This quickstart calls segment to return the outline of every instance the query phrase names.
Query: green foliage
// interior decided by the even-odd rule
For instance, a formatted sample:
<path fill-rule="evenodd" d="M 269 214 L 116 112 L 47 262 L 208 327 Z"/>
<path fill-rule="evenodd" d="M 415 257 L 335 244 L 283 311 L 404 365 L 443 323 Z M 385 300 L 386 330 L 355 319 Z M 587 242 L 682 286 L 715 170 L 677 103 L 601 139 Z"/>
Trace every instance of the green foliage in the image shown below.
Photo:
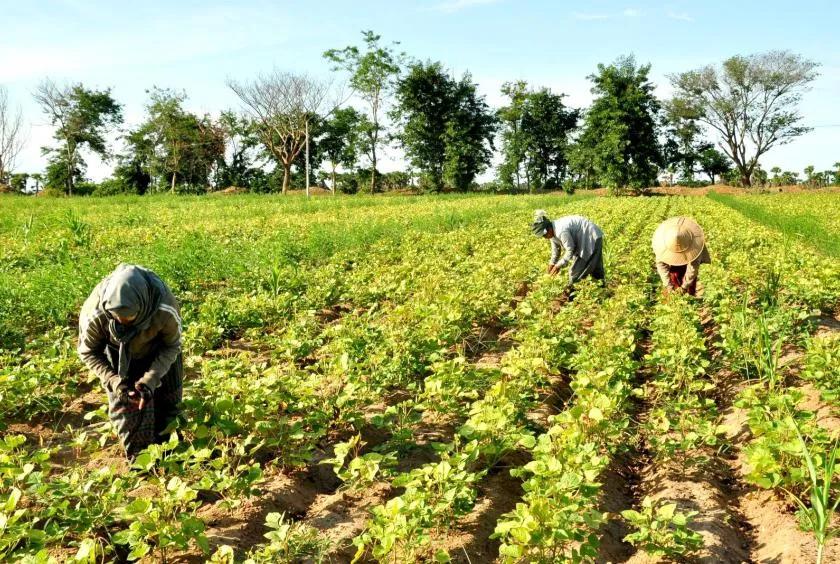
<path fill-rule="evenodd" d="M 323 155 L 331 167 L 331 188 L 334 192 L 337 187 L 336 169 L 339 165 L 351 171 L 355 168 L 360 150 L 359 136 L 363 133 L 360 129 L 363 118 L 353 107 L 337 109 L 323 124 L 320 131 L 321 135 L 318 141 Z"/>
<path fill-rule="evenodd" d="M 748 56 L 736 55 L 723 61 L 719 68 L 710 65 L 694 70 L 669 76 L 676 93 L 673 102 L 681 116 L 703 123 L 722 136 L 725 149 L 737 168 L 741 183 L 749 188 L 753 182 L 753 174 L 762 156 L 774 146 L 785 144 L 810 130 L 802 125 L 797 106 L 805 89 L 817 76 L 815 69 L 819 64 L 787 51 L 771 51 Z"/>
<path fill-rule="evenodd" d="M 345 70 L 350 76 L 350 84 L 354 91 L 370 106 L 367 118 L 360 130 L 364 140 L 364 152 L 370 160 L 371 168 L 374 172 L 371 177 L 371 193 L 376 192 L 377 178 L 377 151 L 383 140 L 382 133 L 384 129 L 380 121 L 380 113 L 385 102 L 389 97 L 393 88 L 392 82 L 399 73 L 405 59 L 404 53 L 396 53 L 392 47 L 382 46 L 379 42 L 382 37 L 369 30 L 362 32 L 364 44 L 363 50 L 355 46 L 349 46 L 342 49 L 330 49 L 324 53 L 324 57 L 335 65 L 334 70 Z"/>
<path fill-rule="evenodd" d="M 39 87 L 34 96 L 52 125 L 56 126 L 54 137 L 61 145 L 56 148 L 43 148 L 44 152 L 51 155 L 47 171 L 47 186 L 61 188 L 68 194 L 72 195 L 75 183 L 82 178 L 86 165 L 78 152 L 88 150 L 104 158 L 108 157 L 106 137 L 108 129 L 122 122 L 122 107 L 113 98 L 109 89 L 99 91 L 85 88 L 81 83 L 58 88 L 53 82 L 46 80 Z"/>
<path fill-rule="evenodd" d="M 609 66 L 599 64 L 597 73 L 589 77 L 593 84 L 592 92 L 596 97 L 585 116 L 584 129 L 579 141 L 580 149 L 591 163 L 595 175 L 599 183 L 617 192 L 628 189 L 635 193 L 640 193 L 656 183 L 656 178 L 662 159 L 657 139 L 657 117 L 660 106 L 653 92 L 654 86 L 649 80 L 650 65 L 637 66 L 635 59 L 630 56 L 620 58 Z"/>
<path fill-rule="evenodd" d="M 467 73 L 459 81 L 449 77 L 440 63 L 415 63 L 410 67 L 406 76 L 399 80 L 396 90 L 397 104 L 394 110 L 394 117 L 401 121 L 402 130 L 398 137 L 412 164 L 421 171 L 424 184 L 432 191 L 439 191 L 446 187 L 459 191 L 467 191 L 475 177 L 488 166 L 492 155 L 492 138 L 495 128 L 495 120 L 483 98 L 477 95 L 475 86 Z"/>
<path fill-rule="evenodd" d="M 624 540 L 641 549 L 652 556 L 665 556 L 671 558 L 686 557 L 703 546 L 703 536 L 687 527 L 692 517 L 698 515 L 696 511 L 681 512 L 677 510 L 677 503 L 655 502 L 649 497 L 645 497 L 641 505 L 641 511 L 625 510 L 620 513 L 636 531 L 625 536 Z"/>

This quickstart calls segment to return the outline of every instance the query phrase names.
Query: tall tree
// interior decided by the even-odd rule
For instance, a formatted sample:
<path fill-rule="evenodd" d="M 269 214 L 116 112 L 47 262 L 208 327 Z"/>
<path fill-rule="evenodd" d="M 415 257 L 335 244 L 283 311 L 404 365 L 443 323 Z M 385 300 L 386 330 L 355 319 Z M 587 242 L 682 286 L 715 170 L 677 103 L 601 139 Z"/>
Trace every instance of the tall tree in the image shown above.
<path fill-rule="evenodd" d="M 391 94 L 394 79 L 399 73 L 405 57 L 404 53 L 397 53 L 393 47 L 380 45 L 381 36 L 369 30 L 362 32 L 364 45 L 362 49 L 356 46 L 348 46 L 342 49 L 331 49 L 324 52 L 324 57 L 335 64 L 334 70 L 346 70 L 350 76 L 349 82 L 355 93 L 367 103 L 369 108 L 367 126 L 363 131 L 369 139 L 366 144 L 372 169 L 371 180 L 371 193 L 376 192 L 378 149 L 382 143 L 383 126 L 380 121 L 384 105 Z"/>
<path fill-rule="evenodd" d="M 331 168 L 331 186 L 334 194 L 336 191 L 336 168 L 340 166 L 352 169 L 355 165 L 358 157 L 359 146 L 358 142 L 359 128 L 362 116 L 353 107 L 346 107 L 335 111 L 323 124 L 321 130 L 321 136 L 318 141 L 323 156 L 328 161 Z"/>
<path fill-rule="evenodd" d="M 626 56 L 607 66 L 599 64 L 597 73 L 589 76 L 594 85 L 591 91 L 596 97 L 586 115 L 584 130 L 579 141 L 591 161 L 600 184 L 615 190 L 630 188 L 636 192 L 642 192 L 655 183 L 662 159 L 657 137 L 657 116 L 661 107 L 653 92 L 654 86 L 649 80 L 650 65 L 637 66 L 633 56 Z"/>
<path fill-rule="evenodd" d="M 422 172 L 425 184 L 432 190 L 442 190 L 446 184 L 457 190 L 466 190 L 477 174 L 488 165 L 491 157 L 492 137 L 495 130 L 495 119 L 483 97 L 479 97 L 468 73 L 459 80 L 450 78 L 440 63 L 419 63 L 412 64 L 406 76 L 397 83 L 397 102 L 392 116 L 400 122 L 401 128 L 398 138 L 412 165 Z"/>
<path fill-rule="evenodd" d="M 142 195 L 150 190 L 153 180 L 153 164 L 155 156 L 155 149 L 153 141 L 147 133 L 146 128 L 141 127 L 127 133 L 123 138 L 125 149 L 117 158 L 117 165 L 114 170 L 114 177 L 121 182 L 128 191 Z"/>
<path fill-rule="evenodd" d="M 6 88 L 0 84 L 0 185 L 9 184 L 9 174 L 14 170 L 16 159 L 23 147 L 24 141 L 22 127 L 22 113 L 19 107 L 14 111 L 10 105 Z"/>
<path fill-rule="evenodd" d="M 703 131 L 696 119 L 685 114 L 679 100 L 670 100 L 664 104 L 663 121 L 665 133 L 665 140 L 663 144 L 663 159 L 666 164 L 681 172 L 684 178 L 692 179 L 695 172 L 702 152 L 715 146 L 702 138 Z"/>
<path fill-rule="evenodd" d="M 731 169 L 730 161 L 727 156 L 713 147 L 708 147 L 699 153 L 698 158 L 699 167 L 701 171 L 708 175 L 711 183 L 715 184 L 716 177 L 721 177 L 729 172 Z"/>
<path fill-rule="evenodd" d="M 524 105 L 521 123 L 521 131 L 524 141 L 529 182 L 529 188 L 557 188 L 566 177 L 568 165 L 569 136 L 576 127 L 580 111 L 564 107 L 562 94 L 555 94 L 549 89 L 543 88 L 527 94 Z"/>
<path fill-rule="evenodd" d="M 463 192 L 468 190 L 477 176 L 489 166 L 493 155 L 493 141 L 497 125 L 496 117 L 487 104 L 484 97 L 477 94 L 477 85 L 472 82 L 470 73 L 465 73 L 459 81 L 453 81 L 452 100 L 444 138 L 445 151 L 444 176 L 446 183 L 454 189 Z"/>
<path fill-rule="evenodd" d="M 751 179 L 761 157 L 773 147 L 787 143 L 811 129 L 800 124 L 802 117 L 796 108 L 808 86 L 817 76 L 817 63 L 786 51 L 771 51 L 766 53 L 748 56 L 737 55 L 724 61 L 719 68 L 711 65 L 695 70 L 669 76 L 675 91 L 675 99 L 684 115 L 696 119 L 710 127 L 721 136 L 720 147 L 734 163 L 745 186 L 751 186 Z"/>
<path fill-rule="evenodd" d="M 223 136 L 226 149 L 224 157 L 220 161 L 215 176 L 215 183 L 217 187 L 238 187 L 250 189 L 254 183 L 260 181 L 264 176 L 264 172 L 258 164 L 260 141 L 258 133 L 252 120 L 229 111 L 223 111 L 218 121 L 218 125 Z"/>
<path fill-rule="evenodd" d="M 522 129 L 522 121 L 525 103 L 528 95 L 527 81 L 516 81 L 503 83 L 501 90 L 502 94 L 508 98 L 509 103 L 498 110 L 497 115 L 500 125 L 501 148 L 503 159 L 498 169 L 499 179 L 503 187 L 519 189 L 521 185 L 521 171 L 525 158 L 526 143 Z M 530 185 L 526 175 L 526 183 Z"/>
<path fill-rule="evenodd" d="M 90 90 L 79 84 L 58 87 L 50 78 L 42 82 L 34 93 L 34 97 L 50 120 L 51 124 L 57 127 L 54 138 L 62 144 L 58 149 L 45 148 L 44 151 L 54 155 L 52 162 L 53 168 L 59 166 L 65 169 L 61 175 L 67 194 L 72 195 L 73 189 L 81 171 L 85 169 L 85 164 L 79 153 L 85 148 L 107 160 L 109 154 L 105 137 L 109 128 L 122 123 L 122 106 L 112 98 L 110 89 L 102 90 Z"/>
<path fill-rule="evenodd" d="M 227 85 L 238 96 L 256 125 L 262 142 L 268 151 L 283 169 L 282 193 L 286 195 L 290 183 L 292 166 L 299 154 L 305 147 L 309 123 L 327 97 L 329 88 L 327 84 L 307 75 L 284 72 L 276 69 L 269 74 L 260 75 L 252 81 L 243 83 L 231 81 Z"/>

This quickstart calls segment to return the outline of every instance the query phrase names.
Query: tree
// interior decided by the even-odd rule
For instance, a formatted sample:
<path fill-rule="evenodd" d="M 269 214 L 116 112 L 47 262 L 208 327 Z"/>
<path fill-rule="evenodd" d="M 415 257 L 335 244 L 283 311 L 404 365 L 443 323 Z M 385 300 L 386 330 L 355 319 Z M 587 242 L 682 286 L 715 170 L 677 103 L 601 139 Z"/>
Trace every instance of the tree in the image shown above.
<path fill-rule="evenodd" d="M 254 81 L 243 83 L 229 81 L 228 85 L 239 98 L 254 121 L 261 140 L 268 151 L 283 169 L 282 193 L 287 194 L 291 177 L 291 167 L 306 144 L 309 123 L 328 95 L 328 85 L 307 75 L 284 72 L 275 69 L 271 73 L 258 76 Z"/>
<path fill-rule="evenodd" d="M 468 190 L 477 176 L 489 166 L 493 153 L 493 139 L 497 125 L 496 119 L 486 102 L 484 97 L 477 94 L 477 85 L 473 83 L 469 73 L 465 73 L 460 81 L 453 81 L 451 108 L 447 122 L 444 143 L 445 148 L 444 181 L 455 190 L 463 192 Z"/>
<path fill-rule="evenodd" d="M 600 184 L 617 191 L 630 187 L 637 193 L 642 192 L 655 183 L 662 159 L 657 137 L 657 115 L 661 107 L 653 94 L 654 86 L 649 80 L 650 65 L 637 66 L 633 56 L 625 56 L 608 66 L 599 63 L 597 73 L 589 76 L 594 85 L 591 91 L 596 97 L 586 115 L 584 130 L 579 141 L 591 162 Z"/>
<path fill-rule="evenodd" d="M 226 149 L 225 154 L 219 161 L 214 180 L 217 187 L 239 187 L 251 189 L 255 183 L 263 181 L 265 173 L 257 163 L 259 156 L 260 139 L 254 123 L 249 119 L 229 111 L 223 111 L 218 121 L 218 126 L 223 136 Z"/>
<path fill-rule="evenodd" d="M 758 165 L 759 159 L 773 147 L 787 143 L 811 129 L 800 124 L 802 118 L 798 112 L 797 106 L 808 84 L 816 78 L 816 63 L 786 51 L 772 51 L 762 54 L 747 56 L 736 55 L 724 61 L 719 69 L 711 65 L 699 69 L 669 76 L 676 93 L 674 99 L 685 116 L 696 119 L 715 130 L 721 137 L 720 147 L 734 163 L 745 186 L 750 186 L 753 171 Z"/>
<path fill-rule="evenodd" d="M 19 107 L 14 112 L 9 104 L 7 89 L 0 85 L 0 185 L 8 184 L 10 173 L 14 170 L 16 159 L 23 147 L 24 143 L 22 128 L 22 113 Z"/>
<path fill-rule="evenodd" d="M 126 148 L 124 152 L 117 157 L 117 165 L 114 170 L 114 177 L 124 185 L 126 189 L 142 195 L 150 190 L 153 180 L 153 170 L 155 155 L 155 149 L 153 141 L 146 128 L 141 127 L 126 134 L 123 138 Z"/>
<path fill-rule="evenodd" d="M 809 165 L 804 168 L 804 174 L 806 178 L 806 183 L 810 186 L 817 187 L 820 183 L 820 173 L 815 173 L 815 169 L 814 165 Z"/>
<path fill-rule="evenodd" d="M 838 185 L 840 185 L 840 162 L 835 162 L 833 166 L 834 166 L 833 177 L 833 184 Z"/>
<path fill-rule="evenodd" d="M 500 124 L 503 160 L 498 169 L 499 180 L 504 187 L 519 189 L 521 185 L 521 171 L 525 156 L 526 144 L 521 125 L 526 100 L 528 95 L 527 82 L 523 81 L 505 82 L 501 89 L 502 94 L 508 97 L 509 101 L 508 105 L 498 109 L 497 116 Z M 526 175 L 526 182 L 530 187 L 530 182 Z"/>
<path fill-rule="evenodd" d="M 368 139 L 366 145 L 372 169 L 371 182 L 371 193 L 376 192 L 377 149 L 382 143 L 382 134 L 383 129 L 380 119 L 381 111 L 393 88 L 393 81 L 398 74 L 405 58 L 404 53 L 396 53 L 393 48 L 380 45 L 381 36 L 369 30 L 362 32 L 364 44 L 363 51 L 355 46 L 348 46 L 342 49 L 329 49 L 322 55 L 334 64 L 334 70 L 346 70 L 350 75 L 350 84 L 356 94 L 366 102 L 369 108 L 367 126 L 363 130 Z"/>
<path fill-rule="evenodd" d="M 713 147 L 708 147 L 698 154 L 698 163 L 701 171 L 708 175 L 711 183 L 715 185 L 715 177 L 724 175 L 731 170 L 730 161 L 728 157 Z"/>
<path fill-rule="evenodd" d="M 26 192 L 27 184 L 30 175 L 26 173 L 14 173 L 9 175 L 9 180 L 8 185 L 13 192 L 22 193 Z"/>
<path fill-rule="evenodd" d="M 773 166 L 770 171 L 773 175 L 770 181 L 772 185 L 777 187 L 781 185 L 781 177 L 782 169 L 777 166 Z"/>
<path fill-rule="evenodd" d="M 457 190 L 466 190 L 479 172 L 490 163 L 492 136 L 495 130 L 495 118 L 491 113 L 483 97 L 479 96 L 469 74 L 465 74 L 459 81 L 449 77 L 440 63 L 418 63 L 412 64 L 405 77 L 398 82 L 396 91 L 397 103 L 393 112 L 394 119 L 400 121 L 401 131 L 397 136 L 412 165 L 420 169 L 429 188 L 438 192 L 447 185 Z"/>
<path fill-rule="evenodd" d="M 224 137 L 221 131 L 208 116 L 200 118 L 182 107 L 187 98 L 186 94 L 166 89 L 154 88 L 150 93 L 150 101 L 147 106 L 148 118 L 143 129 L 150 138 L 154 151 L 153 170 L 161 176 L 167 178 L 171 193 L 175 193 L 177 183 L 202 189 L 207 187 L 212 168 L 224 154 Z"/>
<path fill-rule="evenodd" d="M 318 141 L 322 154 L 329 163 L 331 168 L 331 184 L 333 193 L 336 193 L 336 170 L 339 165 L 351 169 L 355 166 L 358 156 L 359 147 L 358 138 L 360 133 L 359 128 L 362 117 L 357 110 L 351 107 L 335 110 L 330 118 L 324 121 L 321 128 L 321 136 Z"/>
<path fill-rule="evenodd" d="M 57 149 L 44 148 L 45 153 L 53 153 L 51 164 L 54 173 L 48 177 L 61 179 L 68 195 L 72 195 L 74 185 L 85 168 L 85 164 L 79 153 L 85 148 L 106 160 L 109 155 L 105 136 L 109 128 L 122 123 L 122 107 L 113 98 L 109 89 L 99 91 L 87 89 L 81 84 L 60 87 L 47 78 L 37 89 L 33 96 L 50 120 L 51 124 L 58 127 L 53 137 L 63 145 Z M 64 171 L 59 174 L 55 167 L 63 167 Z"/>
<path fill-rule="evenodd" d="M 675 172 L 680 171 L 683 177 L 692 180 L 702 153 L 707 149 L 713 148 L 713 144 L 702 139 L 702 129 L 695 119 L 686 116 L 679 100 L 670 100 L 664 104 L 664 112 L 665 140 L 662 147 L 664 164 Z"/>
<path fill-rule="evenodd" d="M 577 122 L 580 114 L 578 110 L 566 108 L 562 101 L 564 95 L 552 93 L 550 89 L 544 88 L 526 95 L 522 114 L 521 127 L 527 161 L 529 188 L 558 188 L 567 175 L 569 138 L 570 134 L 577 126 Z"/>

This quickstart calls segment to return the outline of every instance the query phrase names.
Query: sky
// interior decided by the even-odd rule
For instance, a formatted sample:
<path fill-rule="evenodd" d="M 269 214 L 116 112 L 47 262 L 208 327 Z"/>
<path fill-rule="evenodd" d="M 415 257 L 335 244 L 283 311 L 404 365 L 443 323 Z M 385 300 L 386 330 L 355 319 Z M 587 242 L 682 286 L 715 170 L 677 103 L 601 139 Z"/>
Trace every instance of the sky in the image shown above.
<path fill-rule="evenodd" d="M 440 61 L 457 76 L 468 70 L 492 107 L 504 104 L 499 88 L 505 81 L 522 80 L 566 94 L 567 105 L 584 108 L 593 100 L 587 75 L 622 55 L 633 54 L 639 62 L 652 64 L 651 77 L 659 97 L 667 98 L 672 92 L 666 75 L 721 61 L 735 54 L 752 54 L 774 49 L 788 49 L 820 63 L 820 75 L 802 101 L 800 111 L 813 131 L 787 145 L 775 148 L 762 158 L 762 167 L 801 171 L 808 164 L 825 171 L 840 159 L 840 36 L 835 29 L 840 17 L 840 2 L 812 0 L 711 0 L 702 2 L 483 0 L 338 1 L 296 2 L 259 0 L 150 0 L 126 2 L 117 0 L 0 0 L 0 85 L 6 86 L 11 101 L 22 109 L 28 141 L 18 161 L 17 171 L 40 172 L 45 164 L 40 147 L 52 144 L 53 130 L 31 96 L 40 81 L 47 77 L 59 82 L 82 82 L 88 87 L 109 88 L 124 107 L 125 129 L 142 122 L 148 89 L 154 86 L 183 90 L 188 94 L 187 108 L 201 114 L 241 108 L 225 81 L 248 79 L 275 68 L 341 81 L 321 55 L 325 50 L 360 43 L 362 30 L 373 29 L 386 42 L 399 41 L 399 48 L 415 59 Z M 90 157 L 88 175 L 97 180 L 109 175 L 112 166 Z M 390 150 L 382 170 L 403 169 L 400 151 Z"/>

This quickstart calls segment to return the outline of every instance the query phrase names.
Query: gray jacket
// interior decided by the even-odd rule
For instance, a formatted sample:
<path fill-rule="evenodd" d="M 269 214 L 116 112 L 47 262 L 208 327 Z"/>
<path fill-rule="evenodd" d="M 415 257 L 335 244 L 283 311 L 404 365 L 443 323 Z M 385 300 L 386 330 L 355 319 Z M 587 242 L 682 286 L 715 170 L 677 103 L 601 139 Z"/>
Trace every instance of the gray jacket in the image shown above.
<path fill-rule="evenodd" d="M 146 372 L 138 381 L 153 390 L 160 386 L 162 377 L 166 374 L 181 351 L 181 321 L 179 305 L 173 294 L 168 289 L 163 294 L 159 308 L 153 315 L 149 327 L 132 339 L 128 345 L 132 359 L 144 359 L 151 355 L 155 358 Z M 100 309 L 101 297 L 107 278 L 97 285 L 82 307 L 79 319 L 79 338 L 78 353 L 87 367 L 97 375 L 105 388 L 109 389 L 111 378 L 118 375 L 107 359 L 105 349 L 108 344 L 118 348 L 118 343 L 113 342 L 108 326 L 110 320 L 108 313 Z"/>
<path fill-rule="evenodd" d="M 583 216 L 575 215 L 560 217 L 553 222 L 554 236 L 551 240 L 552 253 L 549 264 L 563 266 L 572 262 L 575 257 L 585 260 L 592 256 L 596 249 L 596 241 L 603 239 L 603 233 L 598 226 Z M 565 251 L 561 259 L 560 257 L 562 251 Z"/>

